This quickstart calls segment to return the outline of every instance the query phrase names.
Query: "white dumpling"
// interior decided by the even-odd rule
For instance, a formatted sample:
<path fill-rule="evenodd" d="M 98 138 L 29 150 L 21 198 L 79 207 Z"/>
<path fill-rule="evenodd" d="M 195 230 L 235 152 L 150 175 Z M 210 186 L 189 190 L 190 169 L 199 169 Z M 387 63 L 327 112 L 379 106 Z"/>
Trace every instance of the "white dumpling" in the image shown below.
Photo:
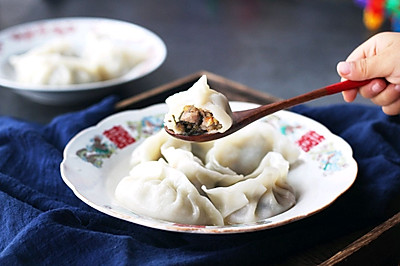
<path fill-rule="evenodd" d="M 223 225 L 224 223 L 221 215 L 211 202 L 205 197 L 200 195 L 198 191 L 183 173 L 169 166 L 162 159 L 158 161 L 143 162 L 132 169 L 129 176 L 122 179 L 115 190 L 115 197 L 122 205 L 138 214 L 167 221 L 179 223 L 199 225 Z"/>
<path fill-rule="evenodd" d="M 223 186 L 228 186 L 244 178 L 244 175 L 239 175 L 229 169 L 208 169 L 205 167 L 202 159 L 196 156 L 196 154 L 205 154 L 207 150 L 211 147 L 212 143 L 204 144 L 198 144 L 187 142 L 172 137 L 163 130 L 148 138 L 133 151 L 131 158 L 131 167 L 147 161 L 155 161 L 161 158 L 165 159 L 169 165 L 177 169 L 186 175 L 191 182 L 200 190 L 201 185 L 206 185 L 206 187 Z"/>
<path fill-rule="evenodd" d="M 173 138 L 163 130 L 148 138 L 135 149 L 131 157 L 132 169 L 129 176 L 123 179 L 116 188 L 116 197 L 130 209 L 137 213 L 155 218 L 179 223 L 194 224 L 211 224 L 215 225 L 245 223 L 255 222 L 281 213 L 292 207 L 296 202 L 296 197 L 293 188 L 286 182 L 290 164 L 296 161 L 300 153 L 299 148 L 268 123 L 258 121 L 229 136 L 212 142 L 200 143 L 193 143 Z"/>
<path fill-rule="evenodd" d="M 224 132 L 232 126 L 232 112 L 228 100 L 223 94 L 211 89 L 207 83 L 207 79 L 204 74 L 192 87 L 185 91 L 177 93 L 167 98 L 166 100 L 169 110 L 165 117 L 164 122 L 165 126 L 178 134 L 198 134 L 220 132 Z"/>
<path fill-rule="evenodd" d="M 278 174 L 275 180 L 268 185 L 269 188 L 264 195 L 263 195 L 258 203 L 257 210 L 257 216 L 262 218 L 262 219 L 274 216 L 285 211 L 293 206 L 296 202 L 296 197 L 294 189 L 287 183 L 287 178 L 290 166 L 288 161 L 283 157 L 281 153 L 273 152 L 269 152 L 263 159 L 255 171 L 245 177 L 247 179 L 260 177 L 258 176 L 265 174 L 268 169 L 272 167 L 276 169 Z M 230 219 L 233 221 L 234 219 L 238 220 L 238 218 L 232 215 Z M 270 179 L 271 182 L 274 179 Z"/>
<path fill-rule="evenodd" d="M 284 136 L 275 130 L 270 124 L 263 122 L 256 122 L 226 137 L 216 140 L 213 146 L 208 152 L 206 156 L 206 166 L 211 169 L 215 169 L 228 168 L 237 173 L 247 175 L 254 171 L 258 166 L 266 154 L 271 151 L 275 151 L 283 154 L 284 157 L 291 163 L 295 161 L 299 155 L 299 149 Z"/>
<path fill-rule="evenodd" d="M 294 193 L 291 187 L 286 183 L 286 179 L 289 168 L 289 163 L 279 153 L 269 152 L 263 159 L 255 171 L 246 177 L 246 180 L 237 183 L 227 187 L 219 187 L 208 189 L 203 186 L 202 188 L 215 206 L 221 213 L 226 224 L 246 223 L 258 221 L 280 213 L 288 209 L 294 205 L 296 201 Z"/>
<path fill-rule="evenodd" d="M 56 55 L 48 55 L 44 56 L 32 55 L 27 56 L 15 57 L 11 61 L 16 73 L 16 80 L 22 83 L 33 85 L 65 85 L 100 81 L 100 78 L 94 70 L 82 63 L 82 61 L 73 57 L 67 58 Z"/>
<path fill-rule="evenodd" d="M 144 50 L 137 47 L 133 48 L 118 41 L 93 33 L 89 33 L 86 39 L 82 41 L 82 46 L 73 45 L 72 40 L 62 39 L 52 40 L 39 46 L 35 47 L 23 54 L 11 56 L 9 61 L 15 71 L 16 81 L 31 85 L 47 85 L 60 86 L 101 81 L 111 79 L 122 76 L 130 71 L 137 65 L 145 59 L 146 54 Z"/>
<path fill-rule="evenodd" d="M 10 59 L 10 63 L 14 68 L 16 75 L 16 80 L 22 83 L 33 85 L 65 85 L 92 82 L 101 80 L 101 78 L 95 70 L 75 54 L 74 54 L 70 45 L 66 42 L 62 41 L 52 42 L 33 49 L 24 54 L 12 56 Z"/>
<path fill-rule="evenodd" d="M 138 50 L 141 46 L 123 45 L 119 43 L 119 42 L 105 36 L 98 34 L 87 34 L 85 46 L 82 52 L 82 57 L 94 67 L 99 74 L 102 80 L 106 80 L 116 78 L 129 72 L 135 66 L 145 59 L 145 51 Z"/>
<path fill-rule="evenodd" d="M 165 143 L 161 148 L 161 153 L 169 165 L 185 174 L 190 181 L 200 190 L 200 186 L 204 185 L 208 188 L 218 186 L 228 186 L 233 184 L 241 180 L 245 177 L 237 174 L 232 171 L 228 172 L 218 171 L 206 168 L 201 160 L 197 157 L 189 150 L 174 146 L 172 142 L 170 143 Z"/>
<path fill-rule="evenodd" d="M 190 150 L 192 145 L 188 142 L 177 139 L 172 137 L 164 130 L 160 130 L 160 131 L 144 140 L 133 152 L 131 156 L 130 162 L 132 167 L 140 163 L 148 161 L 155 161 L 162 158 L 161 150 L 161 146 L 166 143 L 170 146 L 179 147 L 183 149 Z"/>
<path fill-rule="evenodd" d="M 213 141 L 209 141 L 207 142 L 193 142 L 191 143 L 192 147 L 192 153 L 197 157 L 203 161 L 201 162 L 205 162 L 208 151 L 213 147 L 214 143 Z"/>

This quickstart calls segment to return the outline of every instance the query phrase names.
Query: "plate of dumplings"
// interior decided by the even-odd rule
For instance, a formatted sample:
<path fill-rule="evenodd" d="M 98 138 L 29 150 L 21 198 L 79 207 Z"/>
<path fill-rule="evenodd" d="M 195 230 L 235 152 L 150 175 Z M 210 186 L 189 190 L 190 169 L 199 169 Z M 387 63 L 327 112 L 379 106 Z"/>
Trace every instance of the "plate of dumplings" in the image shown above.
<path fill-rule="evenodd" d="M 85 129 L 70 140 L 65 149 L 60 169 L 63 180 L 78 198 L 90 206 L 108 215 L 140 225 L 167 231 L 207 234 L 232 234 L 270 229 L 288 224 L 317 213 L 327 207 L 350 188 L 357 176 L 357 166 L 351 147 L 341 138 L 333 134 L 323 125 L 307 117 L 288 111 L 280 111 L 261 119 L 231 135 L 211 142 L 193 143 L 172 138 L 164 131 L 164 117 L 168 110 L 167 104 L 161 103 L 141 109 L 124 111 L 107 117 L 95 126 Z M 229 102 L 233 111 L 254 108 L 256 104 L 241 102 Z"/>
<path fill-rule="evenodd" d="M 34 21 L 14 26 L 0 31 L 0 86 L 8 88 L 21 95 L 36 102 L 51 105 L 74 105 L 96 100 L 115 92 L 122 86 L 128 85 L 138 79 L 148 75 L 162 65 L 167 55 L 167 48 L 163 40 L 155 33 L 144 27 L 128 22 L 114 19 L 90 17 L 69 17 Z"/>

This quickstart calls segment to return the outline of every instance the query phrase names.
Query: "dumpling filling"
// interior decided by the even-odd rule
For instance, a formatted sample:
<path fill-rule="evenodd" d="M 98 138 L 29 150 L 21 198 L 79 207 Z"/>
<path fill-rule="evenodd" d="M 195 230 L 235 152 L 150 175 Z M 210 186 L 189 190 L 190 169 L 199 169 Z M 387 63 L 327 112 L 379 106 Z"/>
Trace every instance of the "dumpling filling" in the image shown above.
<path fill-rule="evenodd" d="M 218 130 L 222 128 L 222 126 L 216 118 L 214 118 L 212 113 L 206 110 L 200 109 L 202 108 L 197 108 L 193 105 L 187 105 L 183 107 L 183 111 L 179 117 L 178 121 L 175 121 L 176 125 L 175 129 L 176 133 L 186 135 L 198 135 Z"/>
<path fill-rule="evenodd" d="M 230 108 L 228 99 L 222 94 L 210 88 L 207 83 L 207 79 L 204 74 L 198 81 L 193 84 L 187 91 L 183 91 L 170 96 L 166 100 L 169 110 L 164 119 L 164 126 L 176 134 L 185 135 L 197 135 L 211 133 L 223 133 L 231 127 L 233 121 L 232 112 Z"/>

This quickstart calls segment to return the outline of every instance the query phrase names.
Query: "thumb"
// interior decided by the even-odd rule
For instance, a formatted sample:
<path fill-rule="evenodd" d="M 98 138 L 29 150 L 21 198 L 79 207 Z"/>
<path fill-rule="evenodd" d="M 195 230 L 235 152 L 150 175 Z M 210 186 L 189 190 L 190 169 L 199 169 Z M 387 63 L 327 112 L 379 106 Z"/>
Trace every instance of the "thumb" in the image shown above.
<path fill-rule="evenodd" d="M 362 80 L 388 76 L 392 73 L 393 69 L 391 68 L 390 64 L 386 64 L 382 63 L 382 58 L 380 55 L 376 55 L 370 57 L 352 61 L 344 62 L 339 62 L 337 66 L 337 71 L 339 75 L 343 78 L 351 80 Z"/>

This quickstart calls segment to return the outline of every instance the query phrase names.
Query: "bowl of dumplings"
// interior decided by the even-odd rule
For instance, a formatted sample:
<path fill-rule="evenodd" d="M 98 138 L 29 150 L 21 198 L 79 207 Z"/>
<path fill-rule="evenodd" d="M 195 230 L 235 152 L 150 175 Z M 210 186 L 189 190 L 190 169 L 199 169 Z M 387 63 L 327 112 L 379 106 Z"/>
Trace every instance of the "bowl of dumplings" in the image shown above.
<path fill-rule="evenodd" d="M 111 93 L 121 86 L 147 75 L 154 71 L 164 62 L 167 52 L 165 44 L 161 38 L 151 31 L 138 25 L 113 19 L 79 17 L 77 18 L 64 18 L 36 21 L 11 27 L 0 32 L 0 87 L 8 88 L 23 96 L 40 103 L 49 104 L 75 104 L 99 98 Z"/>
<path fill-rule="evenodd" d="M 316 213 L 327 207 L 353 184 L 357 173 L 357 165 L 352 156 L 352 149 L 344 140 L 330 132 L 326 127 L 306 117 L 287 111 L 281 111 L 257 121 L 226 137 L 207 142 L 191 142 L 174 138 L 165 131 L 164 126 L 179 133 L 183 128 L 178 124 L 196 123 L 198 116 L 211 117 L 217 126 L 199 125 L 202 131 L 194 134 L 207 134 L 215 131 L 222 132 L 228 129 L 232 123 L 232 112 L 256 107 L 258 105 L 244 102 L 229 102 L 225 96 L 209 87 L 206 76 L 202 76 L 190 89 L 169 96 L 165 103 L 155 104 L 142 109 L 130 110 L 111 115 L 95 126 L 85 129 L 70 140 L 65 149 L 60 169 L 63 180 L 78 198 L 90 206 L 106 214 L 137 224 L 162 230 L 191 233 L 222 234 L 239 233 L 270 229 L 290 223 Z M 183 134 L 190 132 L 185 128 Z"/>

